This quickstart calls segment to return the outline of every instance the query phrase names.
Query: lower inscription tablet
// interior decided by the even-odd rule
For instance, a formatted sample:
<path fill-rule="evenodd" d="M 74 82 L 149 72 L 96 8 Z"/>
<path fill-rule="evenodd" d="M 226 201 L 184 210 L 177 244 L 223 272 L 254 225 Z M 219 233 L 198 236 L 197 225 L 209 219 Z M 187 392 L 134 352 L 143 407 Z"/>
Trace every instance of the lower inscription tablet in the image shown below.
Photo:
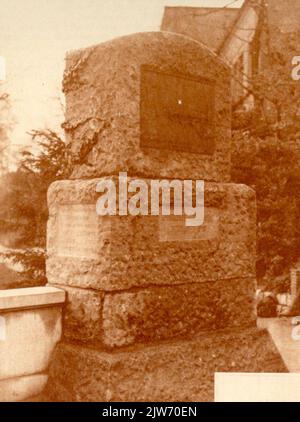
<path fill-rule="evenodd" d="M 61 205 L 59 208 L 57 218 L 57 252 L 58 256 L 72 257 L 96 259 L 99 255 L 97 248 L 98 242 L 99 218 L 96 213 L 95 205 Z"/>
<path fill-rule="evenodd" d="M 217 238 L 219 230 L 219 210 L 212 208 L 207 208 L 205 211 L 204 221 L 203 225 L 194 227 L 186 226 L 186 216 L 159 216 L 159 240 L 162 242 L 170 242 L 212 240 Z"/>

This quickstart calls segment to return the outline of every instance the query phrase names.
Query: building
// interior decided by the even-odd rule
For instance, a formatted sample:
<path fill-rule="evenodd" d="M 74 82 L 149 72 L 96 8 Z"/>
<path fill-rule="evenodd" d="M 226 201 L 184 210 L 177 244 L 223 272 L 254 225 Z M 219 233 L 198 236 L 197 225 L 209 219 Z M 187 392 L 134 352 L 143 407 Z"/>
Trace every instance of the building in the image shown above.
<path fill-rule="evenodd" d="M 244 98 L 246 105 L 251 106 L 254 101 L 249 94 L 252 80 L 255 75 L 268 67 L 269 54 L 277 43 L 277 34 L 283 35 L 298 32 L 300 28 L 300 0 L 245 0 L 243 6 L 239 8 L 166 7 L 162 21 L 161 30 L 174 32 L 191 37 L 206 45 L 230 64 L 233 69 L 233 101 L 237 102 Z"/>

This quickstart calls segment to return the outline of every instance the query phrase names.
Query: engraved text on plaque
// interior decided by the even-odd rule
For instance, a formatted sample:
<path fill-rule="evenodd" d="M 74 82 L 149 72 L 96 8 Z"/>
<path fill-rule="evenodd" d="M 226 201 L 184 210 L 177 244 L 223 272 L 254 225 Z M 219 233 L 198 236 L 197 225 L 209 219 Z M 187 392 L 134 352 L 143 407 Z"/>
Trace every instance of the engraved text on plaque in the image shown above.
<path fill-rule="evenodd" d="M 205 211 L 204 221 L 203 225 L 194 227 L 186 226 L 186 216 L 159 216 L 159 238 L 160 242 L 176 242 L 195 241 L 212 240 L 217 238 L 219 230 L 219 211 L 214 208 L 206 208 Z"/>
<path fill-rule="evenodd" d="M 96 213 L 95 205 L 61 205 L 58 210 L 57 235 L 57 254 L 60 256 L 96 259 L 99 255 L 97 249 L 97 245 L 99 218 Z"/>

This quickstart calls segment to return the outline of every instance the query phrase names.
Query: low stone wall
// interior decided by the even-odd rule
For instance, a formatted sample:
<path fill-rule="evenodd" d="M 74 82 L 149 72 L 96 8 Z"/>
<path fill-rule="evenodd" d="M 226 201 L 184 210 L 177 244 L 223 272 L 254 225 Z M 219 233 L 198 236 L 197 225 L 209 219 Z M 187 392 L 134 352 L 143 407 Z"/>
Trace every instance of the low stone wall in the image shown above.
<path fill-rule="evenodd" d="M 61 337 L 62 327 L 61 323 L 62 307 L 65 300 L 65 291 L 52 287 L 38 287 L 32 288 L 5 290 L 0 291 L 0 401 L 22 401 L 40 394 L 44 388 L 48 379 L 47 372 L 52 352 Z"/>

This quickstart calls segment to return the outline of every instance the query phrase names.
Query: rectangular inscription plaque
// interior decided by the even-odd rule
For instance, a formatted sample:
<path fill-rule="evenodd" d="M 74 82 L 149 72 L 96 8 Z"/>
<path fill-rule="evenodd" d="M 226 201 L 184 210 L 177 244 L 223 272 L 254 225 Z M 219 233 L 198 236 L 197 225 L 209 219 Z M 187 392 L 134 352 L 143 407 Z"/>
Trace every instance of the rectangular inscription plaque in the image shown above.
<path fill-rule="evenodd" d="M 176 242 L 195 241 L 212 240 L 217 238 L 219 230 L 219 211 L 214 208 L 207 208 L 205 211 L 204 221 L 203 225 L 194 227 L 186 226 L 186 218 L 191 218 L 187 216 L 159 216 L 159 238 L 160 242 Z"/>
<path fill-rule="evenodd" d="M 214 120 L 215 96 L 215 90 L 213 82 L 206 80 L 198 80 L 182 76 L 165 74 L 142 67 L 141 74 L 141 147 L 147 147 L 177 151 L 213 155 L 215 148 L 215 124 Z"/>
<path fill-rule="evenodd" d="M 95 205 L 61 205 L 59 208 L 57 218 L 57 238 L 56 243 L 58 256 L 72 257 L 92 259 L 96 259 L 99 258 L 98 244 L 99 224 L 99 218 L 96 213 L 96 209 Z"/>

